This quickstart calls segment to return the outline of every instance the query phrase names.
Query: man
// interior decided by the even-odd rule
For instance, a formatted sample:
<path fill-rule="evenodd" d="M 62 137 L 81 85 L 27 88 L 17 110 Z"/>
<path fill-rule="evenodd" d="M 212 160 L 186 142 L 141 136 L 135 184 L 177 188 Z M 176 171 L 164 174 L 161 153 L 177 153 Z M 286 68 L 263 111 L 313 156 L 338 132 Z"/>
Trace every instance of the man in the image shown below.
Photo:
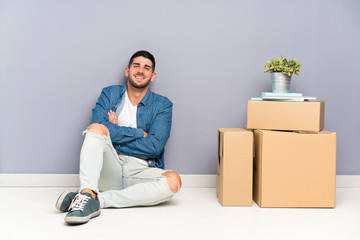
<path fill-rule="evenodd" d="M 131 58 L 125 72 L 127 79 L 127 85 L 123 86 L 119 85 L 110 86 L 103 89 L 94 109 L 91 124 L 83 134 L 86 134 L 80 155 L 80 188 L 78 192 L 71 192 L 67 191 L 61 194 L 57 200 L 56 207 L 59 211 L 68 212 L 64 220 L 69 224 L 79 224 L 88 222 L 92 218 L 98 216 L 101 208 L 113 207 L 118 208 L 137 206 L 149 206 L 170 200 L 181 187 L 181 178 L 176 172 L 164 170 L 164 147 L 170 134 L 172 115 L 172 104 L 169 99 L 154 93 L 149 88 L 150 82 L 153 82 L 156 75 L 155 70 L 155 60 L 152 54 L 146 51 L 138 51 Z"/>

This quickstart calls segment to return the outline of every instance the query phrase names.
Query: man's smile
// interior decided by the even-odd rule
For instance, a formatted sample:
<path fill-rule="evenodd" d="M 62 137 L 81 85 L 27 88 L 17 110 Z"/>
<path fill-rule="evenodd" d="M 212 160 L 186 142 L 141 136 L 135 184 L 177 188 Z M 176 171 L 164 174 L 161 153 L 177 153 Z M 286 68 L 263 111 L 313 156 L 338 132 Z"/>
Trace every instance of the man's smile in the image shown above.
<path fill-rule="evenodd" d="M 137 75 L 139 74 L 135 75 L 135 78 L 138 79 L 145 79 L 145 76 L 141 75 Z"/>

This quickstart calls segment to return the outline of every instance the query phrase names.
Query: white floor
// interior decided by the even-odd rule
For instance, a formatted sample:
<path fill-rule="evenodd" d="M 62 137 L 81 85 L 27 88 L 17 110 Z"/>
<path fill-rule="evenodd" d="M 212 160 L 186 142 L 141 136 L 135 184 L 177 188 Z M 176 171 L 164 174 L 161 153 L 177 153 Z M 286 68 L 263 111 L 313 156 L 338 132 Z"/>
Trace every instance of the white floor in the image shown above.
<path fill-rule="evenodd" d="M 118 209 L 104 209 L 99 217 L 92 219 L 89 223 L 78 226 L 67 226 L 63 220 L 65 214 L 57 212 L 54 206 L 58 196 L 65 188 L 9 188 L 1 187 L 0 192 L 1 213 L 0 218 L 0 239 L 62 239 L 66 240 L 77 239 L 174 239 L 217 239 L 221 240 L 228 239 L 319 239 L 360 239 L 360 188 L 337 188 L 336 209 L 272 209 L 260 208 L 255 204 L 251 207 L 223 207 L 217 202 L 215 188 L 183 188 L 180 193 L 171 202 L 153 207 Z"/>

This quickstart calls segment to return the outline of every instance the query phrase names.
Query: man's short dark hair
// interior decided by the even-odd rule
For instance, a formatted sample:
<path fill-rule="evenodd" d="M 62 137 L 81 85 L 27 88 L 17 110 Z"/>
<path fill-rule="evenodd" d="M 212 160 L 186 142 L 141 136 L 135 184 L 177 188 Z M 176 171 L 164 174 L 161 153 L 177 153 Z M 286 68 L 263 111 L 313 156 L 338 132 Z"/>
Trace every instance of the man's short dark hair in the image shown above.
<path fill-rule="evenodd" d="M 133 62 L 134 58 L 142 56 L 140 57 L 143 57 L 149 59 L 152 63 L 152 70 L 154 73 L 155 69 L 155 59 L 153 55 L 150 52 L 143 50 L 139 51 L 136 51 L 138 52 L 134 53 L 130 59 L 128 66 L 130 69 L 130 67 Z"/>

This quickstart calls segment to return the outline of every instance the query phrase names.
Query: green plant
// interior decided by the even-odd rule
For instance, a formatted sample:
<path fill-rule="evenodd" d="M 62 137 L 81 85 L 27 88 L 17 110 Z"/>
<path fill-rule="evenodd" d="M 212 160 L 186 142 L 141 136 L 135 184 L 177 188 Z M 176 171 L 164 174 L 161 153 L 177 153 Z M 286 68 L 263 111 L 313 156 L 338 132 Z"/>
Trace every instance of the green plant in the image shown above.
<path fill-rule="evenodd" d="M 296 61 L 296 59 L 294 60 L 288 59 L 281 56 L 280 58 L 276 60 L 272 59 L 271 61 L 267 61 L 265 67 L 265 73 L 268 72 L 280 72 L 289 76 L 293 73 L 297 76 L 300 71 L 301 64 Z"/>

